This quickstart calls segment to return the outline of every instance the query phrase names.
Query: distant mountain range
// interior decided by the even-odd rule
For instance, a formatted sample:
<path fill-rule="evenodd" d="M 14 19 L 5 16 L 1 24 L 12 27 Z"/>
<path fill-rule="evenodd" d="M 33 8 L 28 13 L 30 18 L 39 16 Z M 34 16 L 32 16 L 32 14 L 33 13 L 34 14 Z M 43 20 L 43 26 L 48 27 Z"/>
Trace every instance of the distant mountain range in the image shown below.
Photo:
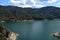
<path fill-rule="evenodd" d="M 41 8 L 31 9 L 33 8 L 24 8 L 13 6 L 1 6 L 0 4 L 0 20 L 4 18 L 4 20 L 10 19 L 23 20 L 42 20 L 46 19 L 50 20 L 55 19 L 60 19 L 60 8 L 52 6 L 48 6 Z"/>

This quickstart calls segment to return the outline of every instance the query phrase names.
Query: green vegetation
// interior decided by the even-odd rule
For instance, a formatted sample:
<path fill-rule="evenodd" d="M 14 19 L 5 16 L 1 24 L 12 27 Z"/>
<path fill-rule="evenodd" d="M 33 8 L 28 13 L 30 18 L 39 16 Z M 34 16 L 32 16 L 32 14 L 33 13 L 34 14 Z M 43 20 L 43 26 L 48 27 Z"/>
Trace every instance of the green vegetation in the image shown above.
<path fill-rule="evenodd" d="M 8 36 L 10 32 L 5 28 L 3 27 L 1 21 L 0 22 L 0 40 L 7 40 Z"/>
<path fill-rule="evenodd" d="M 17 20 L 17 22 L 23 20 L 23 21 L 26 20 L 43 20 L 47 19 L 47 20 L 60 19 L 60 8 L 49 6 L 37 9 L 28 8 L 24 8 L 13 6 L 1 6 L 0 4 L 0 21 L 12 22 L 16 22 Z"/>

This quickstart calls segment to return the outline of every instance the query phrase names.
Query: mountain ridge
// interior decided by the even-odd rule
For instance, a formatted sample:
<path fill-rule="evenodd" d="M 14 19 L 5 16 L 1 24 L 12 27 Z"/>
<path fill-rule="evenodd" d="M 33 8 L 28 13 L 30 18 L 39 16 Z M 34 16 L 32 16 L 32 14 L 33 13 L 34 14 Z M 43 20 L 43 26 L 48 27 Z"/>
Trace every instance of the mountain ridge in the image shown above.
<path fill-rule="evenodd" d="M 11 20 L 10 19 L 23 20 L 32 20 L 30 19 L 35 20 L 42 20 L 46 19 L 50 20 L 55 19 L 60 19 L 60 8 L 52 6 L 48 6 L 40 8 L 33 9 L 31 8 L 24 8 L 13 6 L 1 6 L 0 4 L 0 19 L 6 18 L 3 20 L 9 20 L 7 19 Z"/>

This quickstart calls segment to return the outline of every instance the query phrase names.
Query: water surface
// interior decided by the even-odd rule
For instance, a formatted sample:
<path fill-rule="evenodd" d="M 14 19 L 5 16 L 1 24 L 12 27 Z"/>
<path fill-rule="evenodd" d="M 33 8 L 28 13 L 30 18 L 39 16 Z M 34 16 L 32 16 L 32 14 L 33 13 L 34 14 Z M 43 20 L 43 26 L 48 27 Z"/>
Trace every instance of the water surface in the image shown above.
<path fill-rule="evenodd" d="M 4 26 L 10 30 L 19 34 L 18 38 L 16 39 L 19 40 L 60 40 L 51 36 L 51 33 L 58 32 L 60 32 L 60 20 L 49 20 L 47 21 L 39 21 L 27 22 L 23 22 L 11 23 L 6 23 L 8 22 L 3 23 Z"/>

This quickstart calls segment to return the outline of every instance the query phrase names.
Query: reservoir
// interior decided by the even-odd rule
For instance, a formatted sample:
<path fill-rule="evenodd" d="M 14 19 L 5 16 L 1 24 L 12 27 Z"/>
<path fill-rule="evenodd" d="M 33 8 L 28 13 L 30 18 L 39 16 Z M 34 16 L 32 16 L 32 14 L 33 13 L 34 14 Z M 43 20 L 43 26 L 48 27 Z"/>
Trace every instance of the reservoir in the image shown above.
<path fill-rule="evenodd" d="M 48 21 L 41 20 L 43 21 L 39 21 L 27 22 L 7 22 L 3 23 L 4 26 L 11 31 L 18 33 L 19 35 L 17 38 L 17 40 L 60 40 L 57 38 L 52 37 L 52 35 L 51 34 L 55 32 L 60 32 L 60 20 L 46 20 Z"/>

